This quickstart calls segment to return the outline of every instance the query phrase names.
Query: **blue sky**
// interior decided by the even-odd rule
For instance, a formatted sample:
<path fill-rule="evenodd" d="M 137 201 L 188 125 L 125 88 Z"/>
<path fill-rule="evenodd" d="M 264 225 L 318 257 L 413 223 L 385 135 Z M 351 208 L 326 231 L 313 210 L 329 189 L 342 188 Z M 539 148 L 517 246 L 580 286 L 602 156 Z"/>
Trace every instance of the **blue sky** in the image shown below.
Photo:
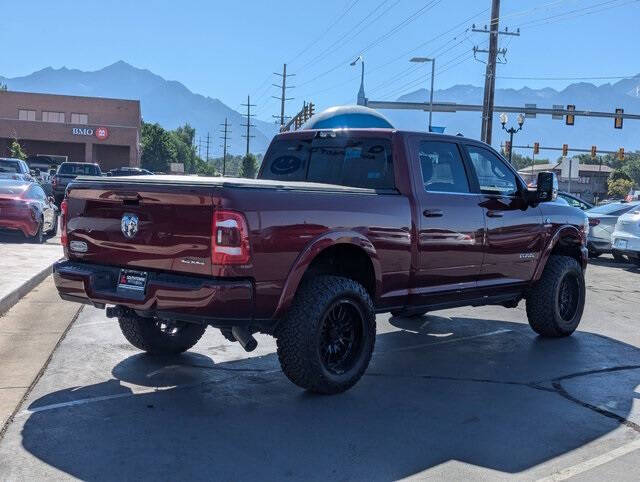
<path fill-rule="evenodd" d="M 178 80 L 195 92 L 218 98 L 236 110 L 250 92 L 258 105 L 258 116 L 266 120 L 279 109 L 271 96 L 279 93 L 271 84 L 280 80 L 270 73 L 281 70 L 283 62 L 289 62 L 289 71 L 296 74 L 290 111 L 297 110 L 303 99 L 310 99 L 321 107 L 353 101 L 359 85 L 359 68 L 350 67 L 348 61 L 365 51 L 367 96 L 378 99 L 393 99 L 427 84 L 428 67 L 408 63 L 412 56 L 436 56 L 436 89 L 461 83 L 483 85 L 484 64 L 473 60 L 472 45 L 486 46 L 488 35 L 467 31 L 473 22 L 480 26 L 488 24 L 490 0 L 402 0 L 242 1 L 125 1 L 105 0 L 98 2 L 35 0 L 3 2 L 1 74 L 10 77 L 24 75 L 48 66 L 95 70 L 121 59 L 172 80 Z M 499 66 L 497 87 L 564 87 L 578 77 L 613 77 L 640 73 L 637 34 L 632 26 L 640 23 L 640 0 L 502 0 L 501 27 L 521 28 L 521 37 L 501 37 L 501 46 L 508 48 L 508 63 Z M 600 85 L 617 79 L 591 79 Z M 522 77 L 543 77 L 537 80 Z"/>

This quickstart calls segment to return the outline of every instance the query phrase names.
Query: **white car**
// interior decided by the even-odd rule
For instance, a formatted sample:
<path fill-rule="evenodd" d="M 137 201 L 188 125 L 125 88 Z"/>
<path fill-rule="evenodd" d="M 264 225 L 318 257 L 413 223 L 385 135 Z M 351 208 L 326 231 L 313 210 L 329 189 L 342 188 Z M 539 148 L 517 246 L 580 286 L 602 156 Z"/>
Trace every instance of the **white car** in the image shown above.
<path fill-rule="evenodd" d="M 640 204 L 633 209 L 622 215 L 618 219 L 611 237 L 612 241 L 612 250 L 614 254 L 624 255 L 637 265 L 640 266 Z"/>

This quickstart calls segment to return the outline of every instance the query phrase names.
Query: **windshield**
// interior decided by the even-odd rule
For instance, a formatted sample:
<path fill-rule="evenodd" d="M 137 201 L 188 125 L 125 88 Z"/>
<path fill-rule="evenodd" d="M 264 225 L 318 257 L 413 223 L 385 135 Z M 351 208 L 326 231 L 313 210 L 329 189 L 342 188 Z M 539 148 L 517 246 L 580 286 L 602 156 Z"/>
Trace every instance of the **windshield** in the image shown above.
<path fill-rule="evenodd" d="M 260 178 L 265 179 L 288 181 L 305 181 L 374 189 L 390 189 L 395 187 L 391 149 L 391 145 L 388 139 L 336 137 L 310 139 L 286 139 L 275 141 L 264 160 Z"/>
<path fill-rule="evenodd" d="M 19 163 L 15 161 L 4 160 L 0 160 L 0 173 L 20 173 Z"/>
<path fill-rule="evenodd" d="M 58 170 L 58 174 L 69 175 L 100 175 L 101 171 L 97 166 L 89 164 L 62 164 Z"/>
<path fill-rule="evenodd" d="M 638 206 L 637 202 L 633 204 L 626 203 L 616 202 L 592 208 L 586 211 L 588 213 L 610 215 L 620 215 L 625 213 L 633 208 Z"/>

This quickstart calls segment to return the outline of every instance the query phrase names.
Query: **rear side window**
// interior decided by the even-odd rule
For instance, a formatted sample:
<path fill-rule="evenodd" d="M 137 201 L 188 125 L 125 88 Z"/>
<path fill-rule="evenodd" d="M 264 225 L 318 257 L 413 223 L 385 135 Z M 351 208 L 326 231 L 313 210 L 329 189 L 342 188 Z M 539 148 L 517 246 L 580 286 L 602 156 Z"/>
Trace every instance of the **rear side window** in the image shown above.
<path fill-rule="evenodd" d="M 482 193 L 489 194 L 495 194 L 505 196 L 512 196 L 516 194 L 518 190 L 518 184 L 516 180 L 516 176 L 506 165 L 501 159 L 489 150 L 481 147 L 470 145 L 465 146 L 478 179 L 480 187 Z"/>
<path fill-rule="evenodd" d="M 419 156 L 424 185 L 424 189 L 429 192 L 470 193 L 469 185 L 462 158 L 456 144 L 447 142 L 427 141 L 421 141 L 419 149 Z"/>
<path fill-rule="evenodd" d="M 65 175 L 100 175 L 100 170 L 97 166 L 89 164 L 62 164 L 59 169 L 58 173 Z"/>
<path fill-rule="evenodd" d="M 323 183 L 373 189 L 391 189 L 395 187 L 391 146 L 389 139 L 339 137 L 317 138 L 310 140 L 284 140 L 276 141 L 265 158 L 261 178 L 266 179 Z"/>

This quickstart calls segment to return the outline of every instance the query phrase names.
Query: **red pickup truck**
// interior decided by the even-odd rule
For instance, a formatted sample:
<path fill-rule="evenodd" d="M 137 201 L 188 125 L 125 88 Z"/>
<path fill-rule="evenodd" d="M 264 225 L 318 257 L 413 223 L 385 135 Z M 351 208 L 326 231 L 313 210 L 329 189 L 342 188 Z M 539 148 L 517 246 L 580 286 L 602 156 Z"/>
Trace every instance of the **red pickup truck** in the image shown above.
<path fill-rule="evenodd" d="M 343 129 L 339 130 L 307 130 L 276 135 L 266 154 L 257 179 L 201 178 L 174 176 L 147 176 L 120 178 L 78 178 L 69 185 L 63 206 L 62 238 L 66 259 L 54 265 L 55 282 L 62 298 L 105 308 L 109 317 L 117 317 L 124 336 L 138 349 L 157 354 L 188 351 L 199 339 L 208 325 L 220 329 L 230 341 L 238 341 L 247 351 L 256 348 L 255 332 L 275 335 L 282 370 L 296 385 L 320 393 L 340 393 L 355 384 L 367 367 L 376 341 L 376 313 L 390 312 L 395 316 L 412 317 L 443 308 L 495 304 L 513 308 L 524 298 L 530 326 L 542 336 L 570 336 L 581 319 L 585 299 L 586 237 L 588 222 L 580 210 L 554 202 L 558 182 L 552 173 L 540 173 L 536 191 L 529 190 L 513 168 L 488 145 L 461 137 L 382 129 Z"/>

